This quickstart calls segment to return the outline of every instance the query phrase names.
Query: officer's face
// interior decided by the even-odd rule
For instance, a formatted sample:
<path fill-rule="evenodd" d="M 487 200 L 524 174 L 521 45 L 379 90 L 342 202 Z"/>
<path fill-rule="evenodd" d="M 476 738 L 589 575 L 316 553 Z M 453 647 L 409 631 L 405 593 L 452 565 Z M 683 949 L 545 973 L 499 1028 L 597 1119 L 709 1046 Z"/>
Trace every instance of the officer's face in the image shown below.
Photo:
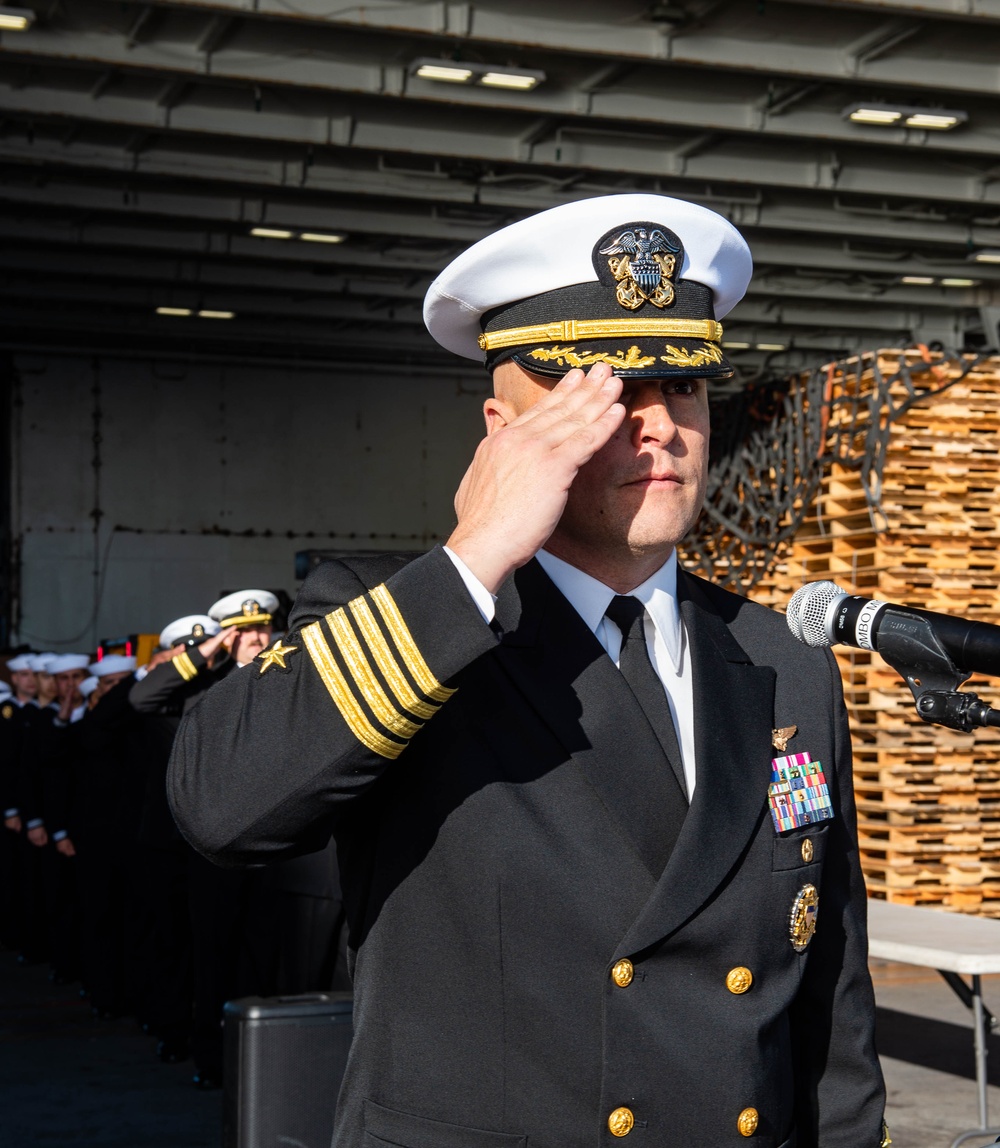
<path fill-rule="evenodd" d="M 704 379 L 625 380 L 621 400 L 627 409 L 624 421 L 613 437 L 579 472 L 571 487 L 565 512 L 546 548 L 580 567 L 585 556 L 602 555 L 627 561 L 637 557 L 666 559 L 675 545 L 690 531 L 700 512 L 706 492 L 709 436 L 708 388 Z M 511 362 L 499 366 L 494 379 L 506 370 L 508 378 L 500 383 L 517 395 L 517 405 L 525 410 L 553 387 L 555 381 L 532 376 Z M 512 372 L 519 372 L 521 379 L 511 380 Z"/>
<path fill-rule="evenodd" d="M 266 648 L 270 641 L 272 628 L 266 625 L 253 625 L 240 627 L 232 647 L 232 654 L 236 661 L 243 665 L 248 663 Z"/>

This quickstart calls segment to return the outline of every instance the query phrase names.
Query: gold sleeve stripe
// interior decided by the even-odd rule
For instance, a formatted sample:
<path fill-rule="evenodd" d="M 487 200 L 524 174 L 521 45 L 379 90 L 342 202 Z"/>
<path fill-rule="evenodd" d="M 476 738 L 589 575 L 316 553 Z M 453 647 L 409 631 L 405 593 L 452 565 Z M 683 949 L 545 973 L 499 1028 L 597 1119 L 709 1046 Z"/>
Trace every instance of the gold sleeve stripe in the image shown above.
<path fill-rule="evenodd" d="M 440 706 L 423 701 L 412 688 L 402 671 L 371 610 L 364 598 L 359 598 L 350 603 L 349 608 L 375 662 L 402 707 L 414 715 L 427 721 L 439 711 Z"/>
<path fill-rule="evenodd" d="M 399 712 L 386 694 L 374 673 L 362 647 L 343 609 L 339 609 L 325 617 L 336 645 L 348 667 L 348 672 L 377 720 L 390 734 L 400 736 L 408 740 L 422 727 L 422 723 L 415 723 Z"/>
<path fill-rule="evenodd" d="M 187 651 L 184 651 L 172 659 L 174 667 L 181 676 L 184 681 L 189 681 L 198 675 L 198 669 L 191 660 Z"/>
<path fill-rule="evenodd" d="M 330 695 L 352 733 L 365 746 L 381 756 L 391 760 L 396 759 L 405 747 L 405 743 L 398 743 L 386 737 L 372 725 L 344 677 L 322 632 L 321 623 L 315 622 L 302 629 L 301 636 L 314 665 Z"/>
<path fill-rule="evenodd" d="M 433 701 L 446 702 L 456 691 L 445 687 L 437 681 L 420 652 L 394 600 L 383 584 L 371 591 L 371 596 L 379 610 L 406 666 L 420 691 Z"/>

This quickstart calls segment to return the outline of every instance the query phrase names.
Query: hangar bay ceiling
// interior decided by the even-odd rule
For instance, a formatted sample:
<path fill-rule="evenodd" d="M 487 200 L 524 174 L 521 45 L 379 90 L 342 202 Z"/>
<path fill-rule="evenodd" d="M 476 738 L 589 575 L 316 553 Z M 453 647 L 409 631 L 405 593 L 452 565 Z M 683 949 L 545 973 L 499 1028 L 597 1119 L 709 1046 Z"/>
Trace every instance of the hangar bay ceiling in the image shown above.
<path fill-rule="evenodd" d="M 17 0 L 25 30 L 0 31 L 0 327 L 6 345 L 299 361 L 340 361 L 361 372 L 390 357 L 408 370 L 457 373 L 462 366 L 435 347 L 420 322 L 420 298 L 436 272 L 471 241 L 528 213 L 572 199 L 625 190 L 653 190 L 703 203 L 725 214 L 749 237 L 758 269 L 748 295 L 725 323 L 725 343 L 743 378 L 817 363 L 867 348 L 912 342 L 974 348 L 998 345 L 1000 292 L 1000 0 L 795 0 L 487 0 L 471 3 L 365 0 Z"/>

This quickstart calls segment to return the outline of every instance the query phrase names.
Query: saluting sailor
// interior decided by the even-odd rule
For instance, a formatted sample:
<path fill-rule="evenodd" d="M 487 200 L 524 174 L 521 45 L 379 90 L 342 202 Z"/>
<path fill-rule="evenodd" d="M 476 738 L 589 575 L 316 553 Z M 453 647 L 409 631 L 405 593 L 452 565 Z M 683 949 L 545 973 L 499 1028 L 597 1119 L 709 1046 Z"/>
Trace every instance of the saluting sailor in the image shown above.
<path fill-rule="evenodd" d="M 487 433 L 456 495 L 457 525 L 447 544 L 415 560 L 362 558 L 320 565 L 301 589 L 279 656 L 227 679 L 182 723 L 167 783 L 181 828 L 204 855 L 229 864 L 258 862 L 318 845 L 331 830 L 339 843 L 355 974 L 355 1038 L 337 1113 L 337 1148 L 387 1144 L 417 1148 L 562 1148 L 630 1142 L 654 1148 L 758 1144 L 767 1148 L 879 1148 L 885 1095 L 873 1044 L 873 1000 L 866 962 L 865 894 L 857 857 L 849 732 L 834 658 L 794 641 L 779 615 L 679 570 L 675 548 L 698 517 L 706 489 L 710 383 L 733 375 L 723 353 L 721 321 L 746 291 L 752 265 L 746 242 L 726 220 L 700 206 L 650 194 L 589 199 L 545 212 L 494 233 L 457 258 L 429 288 L 424 318 L 439 343 L 466 358 L 484 357 L 495 389 L 484 405 Z M 817 766 L 789 827 L 779 800 L 807 763 Z"/>

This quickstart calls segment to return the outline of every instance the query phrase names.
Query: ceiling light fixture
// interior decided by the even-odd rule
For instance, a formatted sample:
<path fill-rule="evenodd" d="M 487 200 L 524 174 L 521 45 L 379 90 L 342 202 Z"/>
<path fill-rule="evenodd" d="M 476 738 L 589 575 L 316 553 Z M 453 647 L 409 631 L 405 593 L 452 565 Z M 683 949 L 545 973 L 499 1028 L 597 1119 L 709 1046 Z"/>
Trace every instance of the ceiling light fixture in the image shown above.
<path fill-rule="evenodd" d="M 184 308 L 165 306 L 160 306 L 155 309 L 156 314 L 165 316 L 182 317 L 190 317 L 194 312 L 188 308 Z"/>
<path fill-rule="evenodd" d="M 294 232 L 288 230 L 263 227 L 253 227 L 250 231 L 251 236 L 270 239 L 289 239 L 294 238 Z"/>
<path fill-rule="evenodd" d="M 545 72 L 534 69 L 489 65 L 467 62 L 461 63 L 429 58 L 421 58 L 412 62 L 409 69 L 411 75 L 426 80 L 468 85 L 475 85 L 521 91 L 531 91 L 546 79 Z"/>
<path fill-rule="evenodd" d="M 774 343 L 756 343 L 756 349 L 760 351 L 784 351 L 787 349 L 787 345 Z"/>
<path fill-rule="evenodd" d="M 334 244 L 338 244 L 344 241 L 346 236 L 341 234 L 304 232 L 299 234 L 298 238 L 303 241 L 310 242 Z"/>
<path fill-rule="evenodd" d="M 235 316 L 235 312 L 229 311 L 201 309 L 197 313 L 198 318 L 211 319 L 233 319 Z"/>
<path fill-rule="evenodd" d="M 966 122 L 969 114 L 962 110 L 921 108 L 911 106 L 860 102 L 847 105 L 841 113 L 844 118 L 856 123 L 883 126 L 903 126 L 914 129 L 933 130 L 950 130 Z"/>
<path fill-rule="evenodd" d="M 751 344 L 747 342 L 738 342 L 728 341 L 722 343 L 723 349 L 734 350 L 745 350 L 750 349 Z"/>
<path fill-rule="evenodd" d="M 36 19 L 34 10 L 17 7 L 0 6 L 0 30 L 17 31 L 26 31 L 33 25 Z"/>
<path fill-rule="evenodd" d="M 963 121 L 959 114 L 945 113 L 938 114 L 922 112 L 915 112 L 907 117 L 905 123 L 907 127 L 935 130 L 950 130 Z"/>
<path fill-rule="evenodd" d="M 982 249 L 968 256 L 971 261 L 982 263 L 1000 263 L 1000 249 Z"/>
<path fill-rule="evenodd" d="M 933 277 L 925 276 L 903 276 L 900 281 L 902 284 L 911 285 L 932 285 L 936 282 Z"/>
<path fill-rule="evenodd" d="M 471 69 L 461 66 L 423 60 L 417 61 L 414 67 L 414 74 L 421 78 L 440 82 L 467 83 L 471 78 L 473 74 Z"/>
<path fill-rule="evenodd" d="M 947 287 L 956 287 L 965 288 L 977 286 L 980 281 L 966 278 L 942 278 L 940 281 L 941 285 Z"/>
<path fill-rule="evenodd" d="M 848 113 L 848 118 L 854 122 L 870 124 L 890 125 L 898 123 L 903 117 L 902 111 L 882 108 L 857 107 Z"/>

